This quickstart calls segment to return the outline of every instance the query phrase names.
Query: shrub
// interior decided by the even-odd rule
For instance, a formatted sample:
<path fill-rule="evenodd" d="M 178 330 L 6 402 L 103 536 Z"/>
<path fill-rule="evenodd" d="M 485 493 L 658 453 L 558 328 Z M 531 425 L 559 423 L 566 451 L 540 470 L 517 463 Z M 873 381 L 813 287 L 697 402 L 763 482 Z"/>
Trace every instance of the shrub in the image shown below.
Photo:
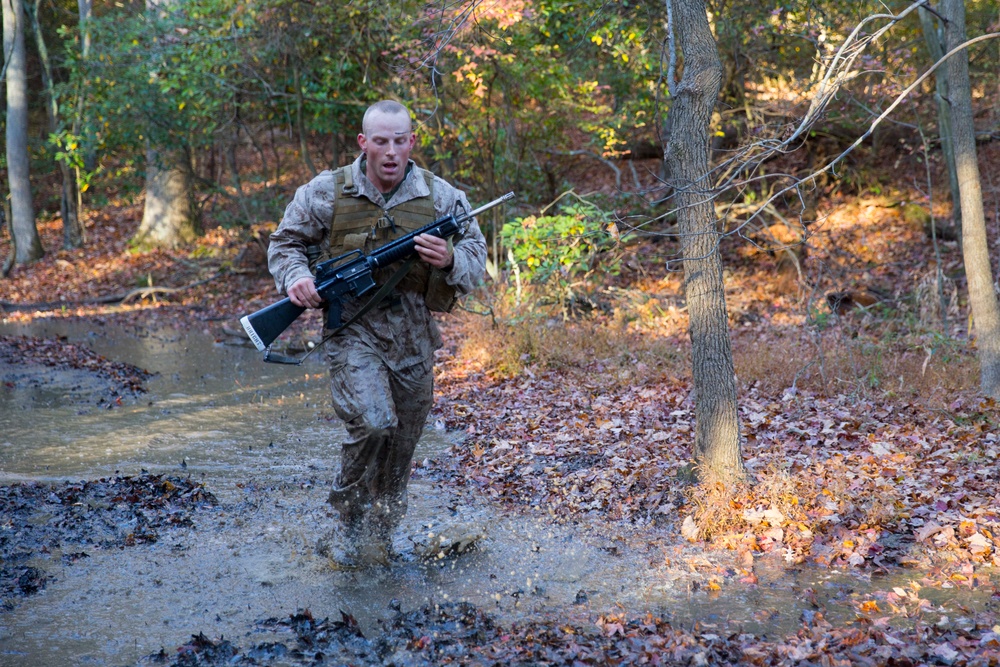
<path fill-rule="evenodd" d="M 559 215 L 518 218 L 501 229 L 501 238 L 512 267 L 523 280 L 536 285 L 547 285 L 564 289 L 575 281 L 587 279 L 604 253 L 614 245 L 612 238 L 604 231 L 609 219 L 608 214 L 585 201 L 564 207 Z M 617 273 L 619 260 L 616 256 L 604 264 L 602 273 Z"/>

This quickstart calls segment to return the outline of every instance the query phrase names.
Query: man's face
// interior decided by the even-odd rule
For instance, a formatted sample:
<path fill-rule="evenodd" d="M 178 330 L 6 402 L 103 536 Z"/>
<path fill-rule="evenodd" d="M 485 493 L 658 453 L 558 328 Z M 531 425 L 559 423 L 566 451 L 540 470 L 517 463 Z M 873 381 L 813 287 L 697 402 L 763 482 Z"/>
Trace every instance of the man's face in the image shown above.
<path fill-rule="evenodd" d="M 374 113 L 369 118 L 364 132 L 358 135 L 359 146 L 367 157 L 367 177 L 384 194 L 389 192 L 403 180 L 411 151 L 415 141 L 409 116 L 404 113 L 389 114 L 381 113 Z"/>

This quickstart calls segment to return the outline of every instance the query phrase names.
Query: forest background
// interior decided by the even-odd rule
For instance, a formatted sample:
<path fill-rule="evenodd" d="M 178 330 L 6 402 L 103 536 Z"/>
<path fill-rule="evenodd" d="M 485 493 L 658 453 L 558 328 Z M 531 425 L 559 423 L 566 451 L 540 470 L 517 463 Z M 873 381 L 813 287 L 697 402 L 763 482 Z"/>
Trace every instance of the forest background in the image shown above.
<path fill-rule="evenodd" d="M 96 316 L 187 321 L 228 342 L 240 337 L 236 318 L 276 299 L 263 261 L 267 241 L 294 189 L 319 171 L 352 161 L 362 112 L 369 103 L 388 96 L 407 102 L 415 116 L 418 162 L 466 190 L 474 206 L 515 190 L 517 204 L 483 216 L 491 255 L 484 287 L 444 321 L 447 344 L 439 357 L 437 417 L 468 434 L 453 463 L 455 475 L 500 502 L 600 521 L 674 527 L 682 539 L 731 550 L 743 565 L 708 580 L 752 582 L 754 558 L 776 553 L 788 562 L 865 568 L 942 567 L 935 585 L 983 585 L 999 558 L 997 388 L 986 381 L 982 356 L 997 337 L 984 337 L 969 289 L 969 222 L 951 148 L 961 87 L 950 65 L 966 57 L 973 146 L 978 159 L 983 237 L 974 237 L 990 271 L 1000 255 L 1000 106 L 1000 15 L 991 1 L 943 2 L 939 6 L 867 2 L 428 2 L 253 3 L 221 1 L 102 4 L 4 0 L 5 136 L 2 169 L 7 257 L 0 293 L 5 319 Z M 697 35 L 708 35 L 719 60 L 703 69 Z M 308 318 L 289 335 L 293 348 L 316 336 Z M 693 92 L 709 99 L 703 119 L 683 103 Z M 694 177 L 684 171 L 701 152 L 709 161 Z M 948 35 L 959 7 L 964 13 L 963 36 Z M 968 39 L 972 42 L 931 72 L 942 55 Z M 910 614 L 898 591 L 889 606 Z M 689 140 L 694 153 L 670 154 Z M 699 274 L 719 279 L 699 287 Z"/>

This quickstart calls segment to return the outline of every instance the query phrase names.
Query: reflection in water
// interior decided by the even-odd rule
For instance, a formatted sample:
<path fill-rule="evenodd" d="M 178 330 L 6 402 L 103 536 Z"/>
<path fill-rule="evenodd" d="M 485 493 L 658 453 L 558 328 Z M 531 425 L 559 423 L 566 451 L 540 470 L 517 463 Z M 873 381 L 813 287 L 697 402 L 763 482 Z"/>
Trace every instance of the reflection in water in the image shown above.
<path fill-rule="evenodd" d="M 105 551 L 87 547 L 90 557 L 62 566 L 58 551 L 40 558 L 38 566 L 56 574 L 45 590 L 0 613 L 0 665 L 125 664 L 166 647 L 169 651 L 197 633 L 238 638 L 254 632 L 253 643 L 265 641 L 254 629 L 256 621 L 309 609 L 316 618 L 338 617 L 341 610 L 354 615 L 370 637 L 395 599 L 406 609 L 435 602 L 468 600 L 505 622 L 538 613 L 581 619 L 621 606 L 635 615 L 648 610 L 683 624 L 732 624 L 750 632 L 793 632 L 813 599 L 829 620 L 853 618 L 855 596 L 872 584 L 850 575 L 809 570 L 789 573 L 779 566 L 758 572 L 762 584 L 752 589 L 734 583 L 716 592 L 696 588 L 697 575 L 665 567 L 665 553 L 648 532 L 611 545 L 607 537 L 545 516 L 521 517 L 500 513 L 486 503 L 456 498 L 456 493 L 417 475 L 411 485 L 410 511 L 397 538 L 398 548 L 444 529 L 465 526 L 487 533 L 481 550 L 432 564 L 399 564 L 388 570 L 353 573 L 333 572 L 313 547 L 335 520 L 324 501 L 334 473 L 340 428 L 326 402 L 326 374 L 319 360 L 300 368 L 265 365 L 253 349 L 215 344 L 207 336 L 83 329 L 68 321 L 48 321 L 23 330 L 8 326 L 1 334 L 49 337 L 64 335 L 113 360 L 126 362 L 156 373 L 147 383 L 149 393 L 108 410 L 101 401 L 106 390 L 85 375 L 45 370 L 30 383 L 24 377 L 0 389 L 0 479 L 5 483 L 24 480 L 78 480 L 150 472 L 193 476 L 218 497 L 222 507 L 195 516 L 196 529 L 171 531 L 155 544 Z M 430 428 L 418 447 L 417 462 L 447 453 L 449 436 Z M 874 585 L 883 590 L 906 582 L 883 581 Z"/>
<path fill-rule="evenodd" d="M 117 332 L 79 332 L 69 322 L 45 322 L 44 329 L 30 334 L 45 337 L 67 335 L 71 341 L 84 343 L 97 353 L 114 360 L 127 362 L 156 374 L 146 383 L 150 392 L 110 409 L 104 406 L 108 393 L 100 383 L 76 373 L 71 378 L 54 371 L 51 383 L 0 392 L 1 425 L 0 436 L 1 474 L 9 479 L 16 475 L 50 479 L 106 476 L 114 473 L 131 474 L 143 468 L 155 472 L 174 470 L 184 460 L 190 472 L 227 476 L 258 460 L 268 446 L 281 448 L 297 440 L 324 445 L 307 451 L 328 465 L 327 448 L 319 436 L 337 438 L 337 432 L 325 419 L 324 406 L 314 403 L 323 397 L 321 366 L 291 369 L 261 364 L 259 355 L 240 347 L 215 345 L 207 336 L 180 337 L 175 331 L 126 337 Z M 296 447 L 295 457 L 307 453 Z M 3 333 L 20 334 L 30 332 L 14 330 Z"/>

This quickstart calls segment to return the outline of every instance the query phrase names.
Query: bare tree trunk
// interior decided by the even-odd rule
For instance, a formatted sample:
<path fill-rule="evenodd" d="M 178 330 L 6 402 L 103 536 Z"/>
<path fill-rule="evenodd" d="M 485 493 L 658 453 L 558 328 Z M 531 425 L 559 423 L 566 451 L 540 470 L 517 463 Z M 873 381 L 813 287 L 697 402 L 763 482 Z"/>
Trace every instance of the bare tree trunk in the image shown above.
<path fill-rule="evenodd" d="M 92 0 L 78 0 L 79 23 L 81 32 L 81 61 L 85 65 L 89 58 L 91 43 L 89 24 L 92 16 Z M 89 134 L 88 130 L 82 130 L 85 120 L 85 109 L 84 105 L 85 97 L 82 83 L 77 91 L 77 108 L 71 131 L 74 137 L 80 137 L 82 131 Z M 89 171 L 96 170 L 96 154 L 93 148 L 87 148 L 84 157 L 84 167 Z M 80 186 L 81 179 L 80 168 L 75 166 L 74 173 L 77 185 L 77 205 L 78 211 L 83 211 L 82 192 Z"/>
<path fill-rule="evenodd" d="M 234 122 L 230 130 L 225 147 L 225 153 L 226 163 L 231 175 L 231 181 L 236 193 L 237 200 L 242 210 L 247 224 L 256 224 L 257 220 L 251 211 L 245 194 L 243 190 L 238 166 L 237 153 L 237 149 L 239 141 L 239 131 L 240 125 Z"/>
<path fill-rule="evenodd" d="M 953 135 L 948 105 L 949 95 L 947 71 L 938 70 L 935 74 L 936 90 L 935 95 L 938 111 L 938 131 L 948 173 L 953 211 L 953 218 L 957 224 L 961 220 L 960 194 L 954 154 Z M 918 11 L 921 21 L 922 29 L 931 59 L 935 62 L 941 59 L 944 54 L 943 34 L 939 33 L 939 25 L 933 14 L 922 6 Z"/>
<path fill-rule="evenodd" d="M 79 217 L 77 181 L 66 162 L 57 160 L 62 179 L 61 213 L 63 225 L 63 247 L 67 249 L 81 247 L 84 241 L 84 229 Z M 40 0 L 35 0 L 31 13 L 31 20 L 43 74 L 43 82 L 48 100 L 46 110 L 51 134 L 59 133 L 59 110 L 54 88 L 51 63 L 38 17 L 40 9 Z"/>
<path fill-rule="evenodd" d="M 9 197 L 4 196 L 0 196 L 0 238 L 2 238 L 4 226 L 9 228 L 11 217 L 10 202 Z M 16 240 L 13 235 L 12 230 L 10 230 L 11 246 L 11 252 L 0 267 L 0 277 L 7 277 L 13 267 L 16 251 Z M 0 194 L 4 191 L 2 178 L 0 180 Z"/>
<path fill-rule="evenodd" d="M 142 222 L 133 240 L 138 246 L 174 248 L 193 241 L 200 231 L 194 213 L 194 178 L 192 166 L 192 156 L 183 148 L 147 145 L 146 196 Z M 147 11 L 165 10 L 176 4 L 177 0 L 146 0 Z"/>
<path fill-rule="evenodd" d="M 341 147 L 339 125 L 338 127 L 331 132 L 330 140 L 331 148 L 331 159 L 328 168 L 334 170 L 341 166 Z"/>
<path fill-rule="evenodd" d="M 174 248 L 193 241 L 199 233 L 194 220 L 192 200 L 193 176 L 183 150 L 163 151 L 147 148 L 146 194 L 143 218 L 134 240 L 138 245 L 143 246 Z"/>
<path fill-rule="evenodd" d="M 316 176 L 318 172 L 311 158 L 308 145 L 308 136 L 305 127 L 303 112 L 303 104 L 304 104 L 300 78 L 300 70 L 298 62 L 293 63 L 293 71 L 294 83 L 296 90 L 296 126 L 299 137 L 300 149 L 304 166 L 308 169 L 312 176 Z"/>
<path fill-rule="evenodd" d="M 692 367 L 697 425 L 694 455 L 700 479 L 729 481 L 746 477 L 741 452 L 736 383 L 728 325 L 718 233 L 710 184 L 708 180 L 710 142 L 709 125 L 720 87 L 722 69 L 707 18 L 704 0 L 665 0 L 673 5 L 672 15 L 680 52 L 683 58 L 683 75 L 674 93 L 668 118 L 669 128 L 665 159 L 668 183 L 676 193 L 684 262 L 685 286 L 693 360 Z"/>
<path fill-rule="evenodd" d="M 27 264 L 42 257 L 44 252 L 36 225 L 32 199 L 28 146 L 28 112 L 27 79 L 25 52 L 25 14 L 22 0 L 2 0 L 3 30 L 3 54 L 9 54 L 9 60 L 5 62 L 7 107 L 6 128 L 6 140 L 8 179 L 11 201 L 11 218 L 9 222 L 15 245 L 14 264 Z"/>
<path fill-rule="evenodd" d="M 962 219 L 962 241 L 964 262 L 981 372 L 981 388 L 984 394 L 1000 400 L 1000 309 L 993 283 L 979 169 L 977 159 L 968 67 L 968 52 L 963 50 L 950 58 L 945 64 L 949 85 L 951 122 L 954 135 L 955 160 L 959 184 Z M 945 23 L 946 49 L 950 51 L 966 40 L 964 4 L 962 0 L 941 0 L 941 10 Z"/>

